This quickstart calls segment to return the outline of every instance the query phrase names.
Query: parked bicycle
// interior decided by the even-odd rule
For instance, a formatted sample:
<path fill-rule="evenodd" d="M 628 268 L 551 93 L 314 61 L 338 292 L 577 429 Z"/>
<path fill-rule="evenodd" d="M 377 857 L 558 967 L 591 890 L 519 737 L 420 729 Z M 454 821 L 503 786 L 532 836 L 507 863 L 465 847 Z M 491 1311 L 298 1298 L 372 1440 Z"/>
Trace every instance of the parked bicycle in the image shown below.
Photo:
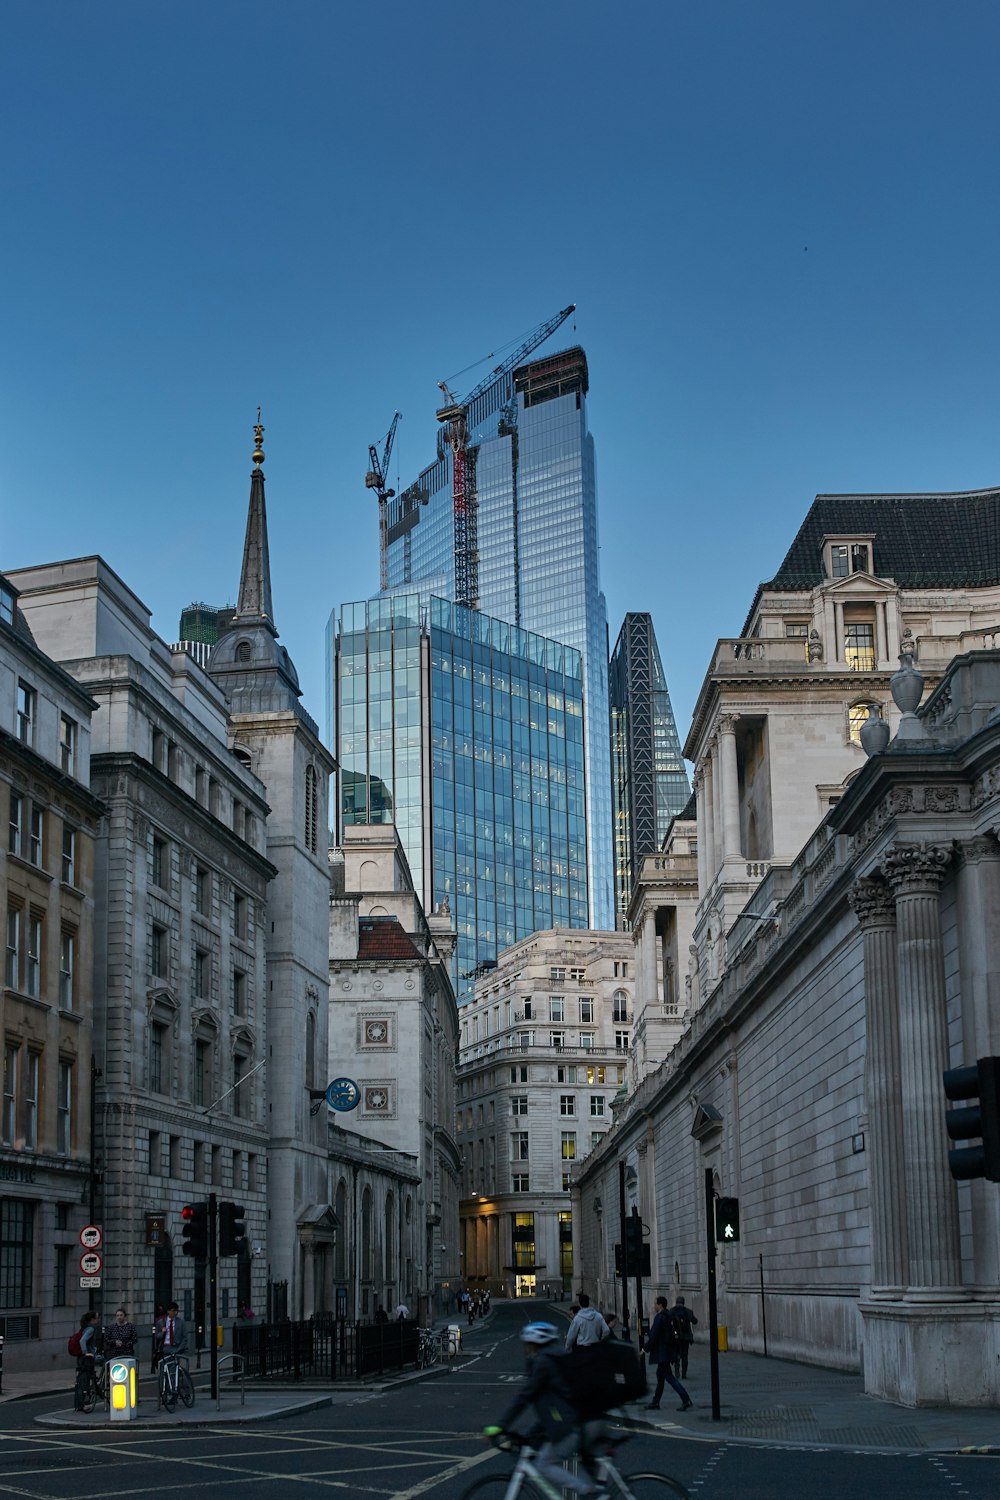
<path fill-rule="evenodd" d="M 517 1453 L 517 1463 L 509 1475 L 489 1475 L 478 1478 L 466 1490 L 460 1500 L 554 1500 L 565 1500 L 572 1492 L 556 1485 L 540 1474 L 533 1461 L 536 1452 L 525 1439 L 516 1434 L 503 1432 L 492 1436 L 491 1440 L 501 1451 Z M 671 1497 L 689 1500 L 688 1492 L 680 1482 L 664 1474 L 649 1472 L 623 1476 L 613 1462 L 613 1451 L 628 1434 L 608 1434 L 582 1461 L 592 1480 L 604 1489 L 613 1500 L 666 1500 Z"/>
<path fill-rule="evenodd" d="M 181 1365 L 177 1356 L 167 1352 L 161 1353 L 158 1366 L 158 1391 L 159 1401 L 167 1412 L 174 1412 L 179 1398 L 185 1407 L 192 1408 L 195 1398 L 195 1392 L 191 1376 L 185 1367 Z"/>
<path fill-rule="evenodd" d="M 432 1329 L 420 1328 L 419 1333 L 418 1358 L 420 1368 L 428 1368 L 436 1364 L 440 1357 L 440 1338 Z"/>
<path fill-rule="evenodd" d="M 74 1397 L 74 1410 L 90 1413 L 95 1409 L 99 1397 L 104 1398 L 106 1390 L 101 1383 L 104 1379 L 104 1362 L 102 1356 L 94 1356 L 78 1358 Z M 101 1368 L 99 1374 L 96 1366 L 99 1361 Z"/>

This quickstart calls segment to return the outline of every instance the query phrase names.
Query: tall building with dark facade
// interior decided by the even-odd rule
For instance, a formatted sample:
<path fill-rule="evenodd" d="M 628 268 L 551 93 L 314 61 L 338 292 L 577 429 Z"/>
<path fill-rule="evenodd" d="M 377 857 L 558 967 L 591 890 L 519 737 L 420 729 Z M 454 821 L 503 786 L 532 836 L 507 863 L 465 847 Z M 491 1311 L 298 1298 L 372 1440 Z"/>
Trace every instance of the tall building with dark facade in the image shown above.
<path fill-rule="evenodd" d="M 672 818 L 682 812 L 691 795 L 669 693 L 649 612 L 631 612 L 626 615 L 609 665 L 609 689 L 614 809 L 615 895 L 617 918 L 623 919 L 644 856 L 659 850 Z"/>
<path fill-rule="evenodd" d="M 495 963 L 499 952 L 537 929 L 588 925 L 582 661 L 578 652 L 553 640 L 433 596 L 425 607 L 417 595 L 398 594 L 343 606 L 338 632 L 331 632 L 331 678 L 336 694 L 337 760 L 341 770 L 340 811 L 343 826 L 394 821 L 426 911 L 450 907 L 457 927 L 456 992 L 460 1003 L 471 998 L 476 971 Z"/>
<path fill-rule="evenodd" d="M 497 378 L 468 408 L 466 468 L 474 477 L 476 502 L 469 517 L 476 570 L 475 602 L 485 615 L 574 650 L 581 657 L 585 721 L 584 748 L 589 908 L 580 925 L 606 929 L 614 925 L 611 787 L 608 762 L 607 617 L 599 576 L 595 447 L 587 423 L 588 364 L 583 350 L 577 347 L 533 361 Z M 442 429 L 437 460 L 422 472 L 414 484 L 388 503 L 387 561 L 390 592 L 409 591 L 457 599 L 453 455 Z"/>

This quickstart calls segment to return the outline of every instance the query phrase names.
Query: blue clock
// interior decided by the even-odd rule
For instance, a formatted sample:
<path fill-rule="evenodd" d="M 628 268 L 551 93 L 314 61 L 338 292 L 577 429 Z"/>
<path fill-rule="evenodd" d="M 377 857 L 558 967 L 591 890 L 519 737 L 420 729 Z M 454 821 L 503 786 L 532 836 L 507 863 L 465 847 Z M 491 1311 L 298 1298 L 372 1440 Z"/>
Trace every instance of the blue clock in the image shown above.
<path fill-rule="evenodd" d="M 330 1082 L 326 1090 L 325 1098 L 330 1108 L 338 1111 L 345 1112 L 356 1108 L 360 1100 L 360 1090 L 357 1082 L 345 1077 L 339 1077 Z"/>

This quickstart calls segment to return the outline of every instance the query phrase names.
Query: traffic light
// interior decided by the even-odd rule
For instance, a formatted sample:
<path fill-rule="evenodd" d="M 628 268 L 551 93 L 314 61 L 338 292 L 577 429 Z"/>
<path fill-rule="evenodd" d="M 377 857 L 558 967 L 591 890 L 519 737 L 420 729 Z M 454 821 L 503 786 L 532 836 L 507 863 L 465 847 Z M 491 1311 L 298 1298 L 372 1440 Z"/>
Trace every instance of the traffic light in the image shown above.
<path fill-rule="evenodd" d="M 183 1254 L 205 1262 L 209 1259 L 209 1232 L 208 1205 L 204 1203 L 186 1205 L 182 1208 L 181 1215 L 183 1223 L 182 1232 L 182 1246 Z"/>
<path fill-rule="evenodd" d="M 948 1149 L 949 1171 L 955 1180 L 983 1178 L 1000 1183 L 1000 1057 L 980 1058 L 975 1064 L 943 1071 L 944 1092 L 948 1100 L 979 1100 L 963 1108 L 947 1110 L 945 1119 L 948 1136 L 955 1141 L 980 1140 L 981 1144 Z"/>
<path fill-rule="evenodd" d="M 230 1201 L 221 1201 L 218 1206 L 219 1226 L 219 1257 L 238 1255 L 244 1253 L 247 1248 L 245 1215 L 246 1211 L 244 1206 Z"/>
<path fill-rule="evenodd" d="M 739 1241 L 740 1237 L 739 1203 L 736 1198 L 721 1198 L 715 1199 L 715 1237 L 717 1242 L 726 1243 L 734 1243 Z"/>

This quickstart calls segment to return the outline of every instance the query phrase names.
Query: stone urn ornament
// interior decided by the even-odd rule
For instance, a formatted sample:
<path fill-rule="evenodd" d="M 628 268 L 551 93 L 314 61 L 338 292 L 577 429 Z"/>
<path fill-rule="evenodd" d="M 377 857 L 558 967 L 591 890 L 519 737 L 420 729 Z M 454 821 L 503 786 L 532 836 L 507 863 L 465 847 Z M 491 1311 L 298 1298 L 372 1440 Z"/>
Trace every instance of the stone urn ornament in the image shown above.
<path fill-rule="evenodd" d="M 897 741 L 917 740 L 924 738 L 924 729 L 915 712 L 923 693 L 924 680 L 922 675 L 913 663 L 912 651 L 904 650 L 899 655 L 900 667 L 890 680 L 890 688 L 893 699 L 902 716 L 896 737 Z"/>
<path fill-rule="evenodd" d="M 862 747 L 869 758 L 884 751 L 887 747 L 890 737 L 890 727 L 888 721 L 882 717 L 880 704 L 868 704 L 868 717 L 862 724 L 860 730 L 860 739 Z"/>

